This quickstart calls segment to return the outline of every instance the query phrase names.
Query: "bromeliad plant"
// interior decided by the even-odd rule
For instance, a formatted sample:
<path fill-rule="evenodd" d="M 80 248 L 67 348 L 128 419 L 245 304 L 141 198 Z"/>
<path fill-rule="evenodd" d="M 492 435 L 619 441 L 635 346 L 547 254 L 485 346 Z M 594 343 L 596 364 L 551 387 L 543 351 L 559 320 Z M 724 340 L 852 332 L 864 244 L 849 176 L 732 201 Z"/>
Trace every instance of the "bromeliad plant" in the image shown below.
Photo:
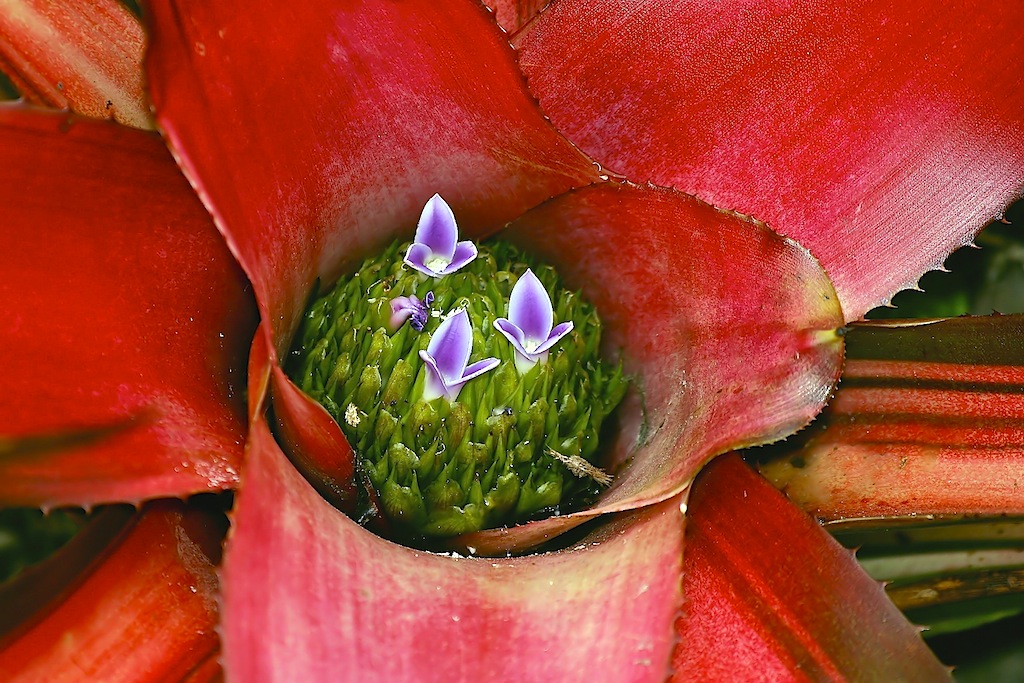
<path fill-rule="evenodd" d="M 55 559 L 6 588 L 0 670 L 7 678 L 212 679 L 220 664 L 232 680 L 628 680 L 772 678 L 942 678 L 946 672 L 847 552 L 734 456 L 708 462 L 725 451 L 780 439 L 810 422 L 839 378 L 845 325 L 934 267 L 1021 194 L 1024 141 L 1016 4 L 915 5 L 820 3 L 797 9 L 712 3 L 557 1 L 537 16 L 531 4 L 495 2 L 496 18 L 473 2 L 307 3 L 283 16 L 276 3 L 214 4 L 164 0 L 148 5 L 148 94 L 162 136 L 15 104 L 0 109 L 0 175 L 10 243 L 3 252 L 4 347 L 14 360 L 3 376 L 5 449 L 0 460 L 0 501 L 40 507 L 143 501 L 235 489 L 221 570 L 216 516 L 192 503 L 149 502 L 136 513 L 110 507 Z M 490 319 L 453 311 L 452 292 L 440 286 L 476 266 L 436 199 L 405 258 L 409 288 L 375 301 L 366 354 L 403 334 L 429 404 L 450 411 L 502 372 L 500 367 L 470 379 L 473 351 L 506 362 L 504 376 L 521 383 L 558 365 L 558 357 L 596 336 L 556 300 L 549 317 L 526 267 L 554 294 L 538 263 L 550 264 L 600 312 L 605 359 L 620 356 L 631 386 L 596 462 L 616 477 L 588 508 L 459 535 L 444 555 L 409 549 L 380 538 L 345 515 L 383 491 L 399 463 L 373 481 L 383 409 L 351 399 L 373 388 L 372 360 L 350 364 L 333 417 L 283 372 L 310 299 L 334 282 L 361 282 L 362 263 L 411 235 L 424 201 L 436 193 L 450 200 L 463 230 L 475 239 L 497 232 L 529 257 Z M 142 34 L 126 14 L 26 4 L 3 14 L 5 65 L 28 99 L 145 126 L 147 108 L 137 61 Z M 372 437 L 346 438 L 343 428 L 371 424 L 365 406 L 377 409 Z M 40 37 L 58 35 L 79 50 L 51 51 Z"/>

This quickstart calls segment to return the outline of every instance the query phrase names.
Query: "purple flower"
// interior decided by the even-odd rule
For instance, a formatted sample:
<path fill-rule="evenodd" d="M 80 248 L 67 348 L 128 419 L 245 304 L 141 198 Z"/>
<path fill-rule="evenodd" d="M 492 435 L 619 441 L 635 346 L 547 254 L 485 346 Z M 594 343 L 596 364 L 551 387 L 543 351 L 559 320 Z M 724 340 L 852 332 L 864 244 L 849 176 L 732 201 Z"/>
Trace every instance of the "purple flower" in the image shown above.
<path fill-rule="evenodd" d="M 411 326 L 418 332 L 423 330 L 429 315 L 430 308 L 434 300 L 434 293 L 430 290 L 422 301 L 414 295 L 408 297 L 400 296 L 392 299 L 390 303 L 392 312 L 390 323 L 392 330 L 398 330 L 406 320 L 411 318 Z"/>
<path fill-rule="evenodd" d="M 466 367 L 471 352 L 473 335 L 468 316 L 465 310 L 460 310 L 443 321 L 432 336 L 427 349 L 419 352 L 421 359 L 426 363 L 428 370 L 423 396 L 424 400 L 430 401 L 443 395 L 450 401 L 455 401 L 463 385 L 468 381 L 496 367 L 499 363 L 498 358 L 489 358 Z"/>
<path fill-rule="evenodd" d="M 514 345 L 516 367 L 521 373 L 525 373 L 537 363 L 545 361 L 550 348 L 573 329 L 572 321 L 562 323 L 552 329 L 553 319 L 553 309 L 549 295 L 532 270 L 528 269 L 518 280 L 511 293 L 509 303 L 509 319 L 501 318 L 494 321 L 494 326 Z"/>
<path fill-rule="evenodd" d="M 458 233 L 455 218 L 451 209 L 439 195 L 435 194 L 425 205 L 420 217 L 414 239 L 403 261 L 411 267 L 431 277 L 440 277 L 455 272 L 473 260 L 477 255 L 477 247 L 470 241 L 457 242 Z"/>

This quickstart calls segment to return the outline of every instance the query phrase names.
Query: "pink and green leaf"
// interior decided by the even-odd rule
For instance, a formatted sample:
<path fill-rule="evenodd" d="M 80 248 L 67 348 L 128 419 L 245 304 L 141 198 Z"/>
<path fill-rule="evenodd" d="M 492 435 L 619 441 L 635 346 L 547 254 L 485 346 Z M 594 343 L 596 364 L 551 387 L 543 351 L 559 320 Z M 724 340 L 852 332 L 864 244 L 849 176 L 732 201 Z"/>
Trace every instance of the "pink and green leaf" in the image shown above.
<path fill-rule="evenodd" d="M 634 393 L 619 410 L 621 428 L 603 465 L 617 474 L 615 482 L 592 509 L 514 528 L 482 532 L 459 540 L 487 554 L 522 549 L 598 514 L 646 505 L 679 494 L 709 459 L 727 450 L 780 439 L 807 424 L 824 404 L 838 376 L 843 346 L 834 331 L 843 323 L 835 293 L 819 266 L 803 249 L 748 218 L 717 210 L 679 192 L 610 183 L 569 192 L 526 214 L 502 234 L 557 267 L 570 288 L 580 288 L 602 314 L 603 341 L 609 358 L 622 354 L 627 373 L 634 377 Z"/>
<path fill-rule="evenodd" d="M 1024 4 L 969 1 L 941 5 L 928 2 L 805 2 L 794 5 L 766 2 L 559 0 L 514 38 L 531 89 L 556 127 L 606 167 L 634 179 L 674 187 L 717 206 L 752 215 L 810 249 L 836 284 L 847 320 L 853 320 L 910 285 L 1005 210 L 1024 190 L 1024 89 L 1020 88 L 1020 66 L 1024 61 Z"/>
<path fill-rule="evenodd" d="M 0 392 L 11 398 L 0 416 L 0 502 L 5 505 L 48 506 L 138 500 L 229 488 L 236 483 L 245 432 L 243 389 L 245 355 L 254 327 L 254 309 L 243 276 L 157 136 L 113 125 L 34 111 L 16 105 L 0 108 L 0 202 L 5 208 L 5 247 L 0 252 L 0 296 L 6 313 L 0 325 L 0 344 L 10 360 L 0 378 Z"/>
<path fill-rule="evenodd" d="M 366 531 L 325 502 L 287 462 L 263 421 L 253 427 L 243 481 L 234 513 L 224 569 L 224 661 L 228 676 L 255 683 L 282 680 L 324 681 L 405 680 L 429 681 L 526 680 L 576 680 L 663 681 L 666 676 L 679 600 L 683 520 L 680 497 L 618 517 L 582 538 L 569 549 L 522 558 L 492 559 L 439 555 L 397 546 Z"/>
<path fill-rule="evenodd" d="M 88 528 L 57 554 L 0 589 L 4 605 L 16 608 L 0 621 L 0 676 L 6 681 L 74 682 L 84 679 L 130 681 L 174 680 L 209 681 L 218 677 L 218 581 L 214 565 L 219 560 L 221 538 L 225 530 L 222 516 L 187 509 L 180 503 L 162 502 L 151 504 L 128 520 L 120 511 L 102 512 L 95 528 Z M 52 598 L 32 609 L 25 598 L 42 594 Z"/>
<path fill-rule="evenodd" d="M 1024 500 L 1020 488 L 1024 472 L 1024 316 L 1014 315 L 928 321 L 878 322 L 856 325 L 847 337 L 849 358 L 837 396 L 801 445 L 762 466 L 762 472 L 799 505 L 818 518 L 830 522 L 865 519 L 906 520 L 971 515 L 1024 515 Z"/>
<path fill-rule="evenodd" d="M 795 680 L 889 680 L 926 681 L 949 680 L 949 673 L 925 646 L 918 632 L 885 596 L 881 586 L 861 570 L 853 557 L 810 518 L 796 508 L 736 456 L 726 456 L 713 462 L 695 482 L 688 511 L 684 565 L 684 614 L 677 623 L 679 638 L 674 657 L 674 681 Z"/>
<path fill-rule="evenodd" d="M 82 0 L 60 3 L 43 0 L 9 0 L 0 14 L 0 69 L 18 85 L 24 99 L 30 102 L 73 111 L 86 116 L 115 120 L 122 124 L 151 130 L 153 124 L 143 84 L 142 65 L 145 35 L 137 18 L 118 0 Z"/>

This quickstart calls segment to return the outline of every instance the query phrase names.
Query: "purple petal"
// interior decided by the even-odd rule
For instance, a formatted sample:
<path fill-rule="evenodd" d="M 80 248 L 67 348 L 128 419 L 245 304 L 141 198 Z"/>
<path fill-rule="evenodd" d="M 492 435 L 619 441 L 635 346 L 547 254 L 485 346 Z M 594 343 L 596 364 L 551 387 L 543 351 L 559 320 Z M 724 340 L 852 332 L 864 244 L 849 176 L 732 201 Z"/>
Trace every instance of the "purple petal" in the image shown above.
<path fill-rule="evenodd" d="M 432 358 L 428 352 L 424 350 L 420 350 L 419 355 L 429 369 L 426 375 L 422 399 L 426 401 L 431 401 L 442 396 L 446 396 L 450 400 L 454 400 L 449 394 L 449 389 L 441 372 L 438 368 L 436 361 Z M 458 393 L 457 387 L 455 393 L 456 397 Z"/>
<path fill-rule="evenodd" d="M 524 336 L 523 331 L 513 323 L 500 317 L 494 323 L 495 328 L 507 338 L 514 348 L 514 363 L 517 370 L 520 374 L 527 374 L 536 363 L 546 361 L 547 351 L 527 351 L 523 344 Z"/>
<path fill-rule="evenodd" d="M 408 297 L 400 296 L 392 299 L 390 303 L 392 314 L 389 321 L 392 330 L 398 330 L 406 320 L 416 312 L 415 297 Z"/>
<path fill-rule="evenodd" d="M 464 383 L 497 367 L 500 361 L 496 358 L 488 358 L 474 363 L 466 368 L 465 373 L 460 381 Z"/>
<path fill-rule="evenodd" d="M 435 278 L 438 274 L 425 264 L 433 257 L 433 253 L 428 246 L 414 242 L 409 248 L 403 260 L 406 264 L 418 271 Z"/>
<path fill-rule="evenodd" d="M 460 309 L 442 322 L 433 335 L 428 345 L 427 352 L 436 362 L 438 371 L 446 386 L 451 387 L 453 383 L 461 379 L 465 370 L 471 352 L 472 342 L 472 331 L 467 313 L 464 309 Z"/>
<path fill-rule="evenodd" d="M 551 330 L 553 321 L 553 310 L 549 295 L 532 270 L 528 269 L 519 279 L 511 292 L 509 304 L 509 321 L 521 329 L 524 335 L 523 343 L 527 346 L 531 343 L 538 344 L 546 340 Z"/>
<path fill-rule="evenodd" d="M 429 315 L 429 311 L 426 306 L 421 306 L 417 311 L 413 313 L 410 324 L 415 331 L 422 332 L 427 322 Z"/>
<path fill-rule="evenodd" d="M 428 291 L 423 301 L 414 296 L 410 296 L 415 304 L 415 309 L 412 314 L 411 321 L 411 326 L 417 331 L 423 331 L 429 316 L 430 308 L 433 302 L 433 291 Z"/>
<path fill-rule="evenodd" d="M 439 272 L 440 275 L 446 275 L 454 272 L 462 268 L 476 258 L 478 251 L 474 243 L 470 241 L 465 241 L 457 243 L 451 263 Z"/>
<path fill-rule="evenodd" d="M 499 364 L 499 360 L 495 358 L 490 358 L 475 363 L 467 368 L 464 376 L 454 382 L 447 383 L 445 394 L 449 401 L 455 401 L 465 383 L 476 377 L 481 375 L 495 368 Z"/>
<path fill-rule="evenodd" d="M 572 330 L 574 325 L 572 321 L 568 321 L 560 324 L 553 329 L 546 340 L 537 347 L 535 353 L 539 354 L 547 351 L 563 337 Z"/>
<path fill-rule="evenodd" d="M 396 297 L 390 301 L 392 313 L 389 321 L 392 331 L 398 330 L 406 320 L 411 318 L 410 325 L 417 331 L 423 331 L 429 315 L 430 305 L 433 301 L 433 291 L 427 293 L 425 300 L 421 300 L 414 295 L 407 297 L 402 296 Z"/>
<path fill-rule="evenodd" d="M 524 355 L 529 356 L 530 352 L 526 351 L 523 345 L 525 340 L 523 330 L 510 321 L 504 318 L 498 318 L 493 323 L 494 327 L 505 336 L 517 351 Z"/>
<path fill-rule="evenodd" d="M 415 243 L 425 245 L 432 251 L 434 255 L 443 257 L 450 262 L 455 254 L 457 238 L 457 226 L 454 214 L 448 204 L 436 193 L 425 205 L 420 217 L 414 239 Z"/>
<path fill-rule="evenodd" d="M 435 361 L 426 351 L 422 350 L 418 353 L 427 366 L 428 370 L 423 393 L 423 399 L 427 401 L 433 400 L 443 395 L 450 401 L 455 401 L 465 383 L 497 367 L 500 361 L 496 358 L 489 358 L 473 364 L 467 368 L 464 376 L 453 381 L 445 378 L 439 370 Z"/>

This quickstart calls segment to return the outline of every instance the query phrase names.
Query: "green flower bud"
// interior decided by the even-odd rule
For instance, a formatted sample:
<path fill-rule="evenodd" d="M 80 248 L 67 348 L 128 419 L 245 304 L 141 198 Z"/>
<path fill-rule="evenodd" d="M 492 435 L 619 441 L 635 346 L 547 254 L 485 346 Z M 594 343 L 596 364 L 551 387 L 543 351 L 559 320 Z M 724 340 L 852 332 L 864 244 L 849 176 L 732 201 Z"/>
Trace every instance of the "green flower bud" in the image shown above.
<path fill-rule="evenodd" d="M 402 443 L 396 443 L 389 448 L 386 456 L 389 462 L 393 477 L 398 481 L 406 481 L 410 479 L 413 470 L 417 468 L 420 463 L 419 459 L 416 454 Z"/>
<path fill-rule="evenodd" d="M 403 486 L 397 483 L 394 478 L 388 479 L 380 488 L 380 498 L 383 512 L 393 521 L 415 527 L 423 524 L 426 519 L 426 512 L 422 495 L 419 489 L 415 475 L 410 486 Z"/>
<path fill-rule="evenodd" d="M 378 365 L 369 365 L 363 369 L 359 379 L 359 383 L 355 399 L 358 405 L 363 406 L 369 406 L 373 404 L 375 399 L 381 388 L 382 380 Z"/>
<path fill-rule="evenodd" d="M 390 355 L 391 349 L 391 339 L 383 327 L 376 330 L 372 335 L 370 345 L 365 355 L 366 362 L 374 364 L 380 364 L 382 356 Z"/>
<path fill-rule="evenodd" d="M 451 406 L 450 414 L 445 420 L 445 425 L 449 439 L 448 443 L 450 447 L 456 447 L 463 443 L 468 434 L 472 424 L 472 417 L 468 407 L 463 403 L 456 403 Z"/>
<path fill-rule="evenodd" d="M 424 497 L 427 508 L 431 511 L 442 511 L 454 506 L 462 505 L 465 501 L 465 493 L 460 485 L 451 478 L 453 468 L 451 464 L 424 490 Z"/>
<path fill-rule="evenodd" d="M 351 354 L 345 352 L 339 354 L 335 362 L 327 381 L 323 386 L 325 393 L 330 394 L 334 394 L 338 388 L 343 386 L 350 377 L 352 368 L 351 361 Z"/>
<path fill-rule="evenodd" d="M 563 478 L 551 471 L 530 474 L 521 492 L 516 507 L 516 515 L 520 517 L 527 517 L 544 509 L 557 506 L 561 500 Z"/>
<path fill-rule="evenodd" d="M 452 507 L 444 511 L 436 513 L 423 528 L 423 532 L 428 535 L 444 537 L 460 535 L 481 529 L 484 524 L 486 511 L 483 506 L 470 504 L 462 508 Z"/>
<path fill-rule="evenodd" d="M 557 409 L 558 417 L 558 427 L 560 432 L 566 433 L 576 420 L 578 403 L 575 397 L 572 393 L 564 393 L 561 398 Z"/>
<path fill-rule="evenodd" d="M 484 504 L 487 510 L 488 517 L 492 524 L 499 520 L 504 519 L 515 506 L 519 499 L 520 491 L 520 480 L 512 471 L 499 476 L 495 484 L 484 497 Z"/>
<path fill-rule="evenodd" d="M 409 363 L 400 358 L 393 362 L 393 369 L 385 387 L 381 402 L 384 406 L 393 407 L 400 401 L 407 401 L 415 376 L 415 372 Z"/>
<path fill-rule="evenodd" d="M 376 423 L 374 433 L 375 440 L 379 443 L 390 443 L 392 435 L 394 434 L 398 425 L 398 419 L 385 409 L 380 411 Z"/>

